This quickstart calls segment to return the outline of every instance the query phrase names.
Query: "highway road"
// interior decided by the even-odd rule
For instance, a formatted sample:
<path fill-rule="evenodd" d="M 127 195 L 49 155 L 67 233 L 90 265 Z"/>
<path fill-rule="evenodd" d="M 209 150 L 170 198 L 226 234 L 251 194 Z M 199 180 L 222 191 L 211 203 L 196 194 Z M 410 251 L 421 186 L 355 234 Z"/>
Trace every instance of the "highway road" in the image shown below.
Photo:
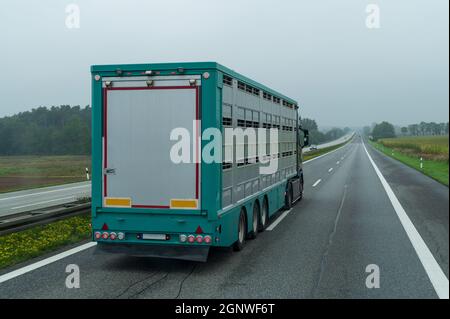
<path fill-rule="evenodd" d="M 90 197 L 91 189 L 90 182 L 83 182 L 79 183 L 74 183 L 57 186 L 34 189 L 0 194 L 0 217 L 26 211 L 34 210 L 57 205 L 73 202 L 82 197 Z"/>
<path fill-rule="evenodd" d="M 74 183 L 63 185 L 26 190 L 1 194 L 0 195 L 0 217 L 27 211 L 35 210 L 73 202 L 82 197 L 90 197 L 91 188 L 90 186 L 90 182 L 82 182 L 80 183 Z M 334 141 L 317 145 L 317 148 L 323 148 L 340 144 L 350 139 L 353 133 L 344 136 Z M 309 151 L 309 147 L 303 149 L 304 153 Z"/>
<path fill-rule="evenodd" d="M 21 265 L 0 273 L 0 298 L 439 298 L 448 298 L 449 224 L 448 216 L 449 202 L 449 189 L 410 168 L 377 152 L 356 136 L 349 144 L 324 156 L 305 163 L 305 197 L 292 210 L 279 213 L 272 221 L 268 229 L 255 240 L 248 241 L 243 251 L 235 252 L 229 249 L 212 249 L 207 263 L 94 254 L 94 246 L 83 246 L 65 258 L 44 259 L 41 264 Z M 78 264 L 81 276 L 80 289 L 68 289 L 65 285 L 68 264 Z M 372 281 L 379 288 L 367 288 L 368 276 L 376 275 L 379 269 L 379 287 Z"/>

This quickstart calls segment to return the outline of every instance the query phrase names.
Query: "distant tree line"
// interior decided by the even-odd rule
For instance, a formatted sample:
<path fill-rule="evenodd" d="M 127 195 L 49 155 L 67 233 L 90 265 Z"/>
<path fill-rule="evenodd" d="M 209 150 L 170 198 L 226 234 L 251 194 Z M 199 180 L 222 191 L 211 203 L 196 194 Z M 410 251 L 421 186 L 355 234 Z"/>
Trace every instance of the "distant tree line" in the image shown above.
<path fill-rule="evenodd" d="M 45 107 L 40 107 L 8 117 L 0 118 L 0 155 L 89 155 L 91 151 L 91 108 L 87 106 L 83 108 L 79 106 L 60 105 L 49 108 Z"/>
<path fill-rule="evenodd" d="M 0 156 L 9 155 L 89 155 L 91 152 L 91 109 L 89 105 L 83 108 L 79 106 L 60 105 L 62 106 L 40 107 L 11 116 L 0 118 Z M 343 129 L 339 128 L 334 128 L 325 132 L 319 131 L 316 121 L 312 119 L 305 118 L 300 121 L 302 127 L 309 130 L 311 144 L 320 144 L 340 138 L 351 131 L 348 127 Z"/>
<path fill-rule="evenodd" d="M 372 130 L 371 134 L 370 134 L 374 140 L 377 140 L 381 138 L 391 138 L 396 137 L 395 129 L 393 125 L 389 122 L 383 121 L 382 123 L 376 124 Z"/>
<path fill-rule="evenodd" d="M 412 124 L 401 128 L 401 133 L 404 135 L 418 136 L 420 135 L 424 136 L 425 135 L 449 135 L 449 123 L 423 122 L 423 121 L 417 124 Z"/>
<path fill-rule="evenodd" d="M 437 135 L 449 135 L 449 123 L 423 122 L 417 124 L 413 124 L 399 128 L 399 133 L 402 135 L 418 136 Z M 365 126 L 363 129 L 364 134 L 371 137 L 375 140 L 382 138 L 389 138 L 396 137 L 396 131 L 394 125 L 388 122 L 384 121 L 380 123 L 372 126 L 374 127 Z"/>
<path fill-rule="evenodd" d="M 333 128 L 324 133 L 320 131 L 317 124 L 315 120 L 307 118 L 302 118 L 300 121 L 300 126 L 305 129 L 309 130 L 310 142 L 312 144 L 319 144 L 335 140 L 349 133 L 352 130 L 346 126 L 344 129 L 338 128 Z"/>

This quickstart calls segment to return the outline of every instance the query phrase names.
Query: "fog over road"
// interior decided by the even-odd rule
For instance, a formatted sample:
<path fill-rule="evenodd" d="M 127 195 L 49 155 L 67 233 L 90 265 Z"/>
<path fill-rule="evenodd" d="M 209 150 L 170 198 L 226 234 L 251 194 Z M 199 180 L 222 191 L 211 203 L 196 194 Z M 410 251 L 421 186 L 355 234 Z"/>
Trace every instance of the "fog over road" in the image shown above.
<path fill-rule="evenodd" d="M 0 274 L 0 298 L 436 298 L 446 284 L 448 294 L 448 257 L 449 251 L 448 188 L 410 168 L 377 152 L 356 136 L 349 144 L 327 155 L 305 163 L 305 198 L 287 213 L 283 212 L 274 217 L 268 229 L 255 240 L 248 241 L 243 251 L 238 253 L 227 249 L 212 249 L 207 263 L 94 254 L 94 247 L 90 248 L 3 282 Z M 417 231 L 416 237 L 407 234 L 398 210 L 371 162 L 370 155 Z M 65 270 L 68 264 L 77 264 L 80 268 L 82 286 L 78 289 L 66 289 L 65 282 L 67 274 Z M 368 265 L 376 265 L 380 271 L 380 288 L 368 289 L 366 283 Z M 424 247 L 416 244 L 420 237 L 431 254 L 428 259 L 423 259 Z"/>

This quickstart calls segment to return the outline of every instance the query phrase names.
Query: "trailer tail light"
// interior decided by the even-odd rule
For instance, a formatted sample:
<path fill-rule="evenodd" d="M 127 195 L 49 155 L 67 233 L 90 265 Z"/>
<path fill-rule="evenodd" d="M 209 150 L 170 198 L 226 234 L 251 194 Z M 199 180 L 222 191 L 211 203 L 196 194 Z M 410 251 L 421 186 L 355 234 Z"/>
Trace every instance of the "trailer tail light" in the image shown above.
<path fill-rule="evenodd" d="M 207 235 L 204 237 L 204 241 L 206 244 L 210 244 L 212 240 L 211 236 Z"/>
<path fill-rule="evenodd" d="M 183 234 L 179 236 L 179 241 L 183 243 L 187 241 L 187 236 Z"/>
<path fill-rule="evenodd" d="M 123 240 L 125 238 L 125 234 L 123 232 L 119 232 L 117 235 L 117 237 L 119 240 Z"/>
<path fill-rule="evenodd" d="M 187 237 L 189 243 L 194 243 L 195 241 L 195 237 L 193 235 L 189 235 L 188 238 Z"/>
<path fill-rule="evenodd" d="M 112 232 L 109 237 L 111 240 L 115 240 L 117 238 L 117 234 L 114 232 Z"/>
<path fill-rule="evenodd" d="M 101 233 L 97 231 L 97 233 L 96 231 L 94 235 L 95 239 L 99 240 L 102 236 L 102 234 Z"/>
<path fill-rule="evenodd" d="M 197 244 L 198 243 L 202 243 L 203 241 L 203 236 L 199 235 L 196 237 Z"/>
<path fill-rule="evenodd" d="M 104 240 L 108 239 L 109 235 L 107 232 L 103 232 L 102 237 Z"/>

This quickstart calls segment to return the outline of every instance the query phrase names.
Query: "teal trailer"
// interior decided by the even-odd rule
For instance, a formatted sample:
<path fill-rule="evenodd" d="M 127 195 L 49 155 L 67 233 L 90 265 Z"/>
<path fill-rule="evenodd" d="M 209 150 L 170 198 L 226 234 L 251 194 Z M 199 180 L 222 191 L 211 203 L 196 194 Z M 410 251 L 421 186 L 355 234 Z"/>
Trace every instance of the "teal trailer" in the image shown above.
<path fill-rule="evenodd" d="M 214 62 L 193 63 L 134 64 L 130 65 L 96 65 L 91 67 L 92 83 L 92 219 L 93 237 L 99 252 L 120 253 L 138 256 L 153 256 L 206 261 L 210 247 L 231 247 L 241 251 L 247 239 L 252 239 L 267 226 L 271 217 L 284 207 L 290 208 L 303 195 L 302 147 L 308 144 L 307 132 L 299 127 L 298 105 L 296 101 Z M 205 161 L 202 152 L 211 145 L 214 135 L 209 133 L 211 128 L 224 134 L 227 129 L 244 131 L 250 128 L 262 133 L 277 130 L 279 139 L 262 144 L 245 137 L 241 142 L 220 140 L 220 150 L 215 149 L 213 155 L 220 154 L 221 161 Z M 267 166 L 267 160 L 277 160 L 277 169 L 268 173 L 262 173 L 261 167 Z M 176 148 L 182 140 L 189 151 L 180 154 Z"/>

